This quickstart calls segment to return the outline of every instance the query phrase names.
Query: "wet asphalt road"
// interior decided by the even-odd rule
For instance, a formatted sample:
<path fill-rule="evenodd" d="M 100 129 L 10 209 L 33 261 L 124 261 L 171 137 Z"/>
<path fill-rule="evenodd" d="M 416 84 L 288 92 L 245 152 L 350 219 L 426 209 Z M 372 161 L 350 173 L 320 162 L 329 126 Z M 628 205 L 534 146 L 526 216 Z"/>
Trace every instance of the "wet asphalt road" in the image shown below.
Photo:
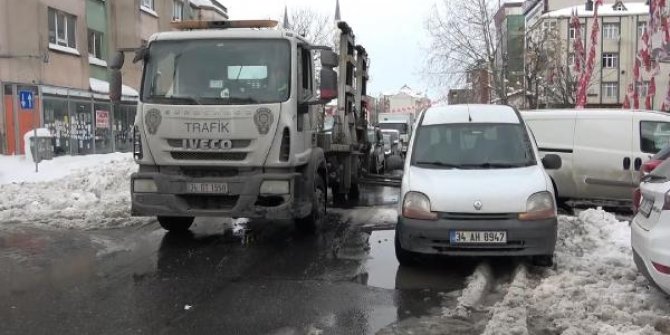
<path fill-rule="evenodd" d="M 156 223 L 144 226 L 102 231 L 51 230 L 24 226 L 3 226 L 0 231 L 0 334 L 127 334 L 138 333 L 159 334 L 208 333 L 227 334 L 372 334 L 389 325 L 409 319 L 440 313 L 442 306 L 453 305 L 468 276 L 477 265 L 476 261 L 454 262 L 439 260 L 418 269 L 398 268 L 393 249 L 393 230 L 398 189 L 377 186 L 364 189 L 362 199 L 350 208 L 330 210 L 327 225 L 314 235 L 300 234 L 287 222 L 247 222 L 222 219 L 197 220 L 188 236 L 166 234 Z"/>

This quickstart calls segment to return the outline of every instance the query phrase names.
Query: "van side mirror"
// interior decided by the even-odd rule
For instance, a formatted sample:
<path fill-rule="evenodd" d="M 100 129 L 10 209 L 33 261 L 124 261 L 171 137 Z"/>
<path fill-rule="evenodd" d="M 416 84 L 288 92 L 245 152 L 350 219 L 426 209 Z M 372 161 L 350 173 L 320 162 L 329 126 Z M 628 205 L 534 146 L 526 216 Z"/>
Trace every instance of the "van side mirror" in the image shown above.
<path fill-rule="evenodd" d="M 338 66 L 339 64 L 339 58 L 337 54 L 331 50 L 322 50 L 320 54 L 321 63 L 323 67 L 334 68 Z"/>
<path fill-rule="evenodd" d="M 320 100 L 323 102 L 327 102 L 337 98 L 337 73 L 333 70 L 329 68 L 322 68 L 320 74 Z"/>
<path fill-rule="evenodd" d="M 548 154 L 543 158 L 542 159 L 542 163 L 545 169 L 550 170 L 556 170 L 561 168 L 562 166 L 562 161 L 561 157 L 555 154 Z"/>

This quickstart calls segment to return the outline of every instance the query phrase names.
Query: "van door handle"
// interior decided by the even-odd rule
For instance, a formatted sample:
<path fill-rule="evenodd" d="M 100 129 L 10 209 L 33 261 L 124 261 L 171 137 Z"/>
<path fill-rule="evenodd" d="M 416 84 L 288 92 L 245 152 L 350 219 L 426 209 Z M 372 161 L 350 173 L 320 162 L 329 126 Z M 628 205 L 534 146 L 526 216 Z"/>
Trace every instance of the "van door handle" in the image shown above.
<path fill-rule="evenodd" d="M 631 165 L 631 159 L 629 157 L 625 157 L 623 161 L 623 166 L 624 170 L 629 170 Z"/>
<path fill-rule="evenodd" d="M 634 166 L 636 171 L 639 171 L 641 167 L 642 163 L 642 159 L 640 158 L 636 158 L 634 162 Z"/>

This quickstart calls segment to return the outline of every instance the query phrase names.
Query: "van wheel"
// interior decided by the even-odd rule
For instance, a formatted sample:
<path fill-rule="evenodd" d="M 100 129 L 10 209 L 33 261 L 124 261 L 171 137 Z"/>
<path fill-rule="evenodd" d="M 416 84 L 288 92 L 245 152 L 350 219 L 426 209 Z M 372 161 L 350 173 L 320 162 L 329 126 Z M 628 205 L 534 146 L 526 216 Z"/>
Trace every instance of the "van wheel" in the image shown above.
<path fill-rule="evenodd" d="M 416 257 L 417 255 L 414 253 L 403 249 L 400 243 L 398 235 L 398 231 L 396 229 L 394 241 L 395 251 L 396 257 L 400 265 L 406 267 L 412 267 L 417 265 Z"/>
<path fill-rule="evenodd" d="M 158 216 L 157 219 L 162 228 L 170 232 L 179 233 L 183 233 L 188 231 L 194 220 L 194 217 L 174 217 Z"/>
<path fill-rule="evenodd" d="M 539 255 L 537 256 L 533 256 L 532 258 L 532 262 L 534 266 L 550 268 L 554 266 L 554 256 L 552 255 Z"/>
<path fill-rule="evenodd" d="M 317 175 L 315 182 L 315 186 L 312 209 L 309 215 L 303 218 L 299 218 L 294 221 L 298 230 L 305 233 L 314 233 L 318 227 L 322 225 L 326 215 L 327 197 L 326 188 L 323 179 Z"/>

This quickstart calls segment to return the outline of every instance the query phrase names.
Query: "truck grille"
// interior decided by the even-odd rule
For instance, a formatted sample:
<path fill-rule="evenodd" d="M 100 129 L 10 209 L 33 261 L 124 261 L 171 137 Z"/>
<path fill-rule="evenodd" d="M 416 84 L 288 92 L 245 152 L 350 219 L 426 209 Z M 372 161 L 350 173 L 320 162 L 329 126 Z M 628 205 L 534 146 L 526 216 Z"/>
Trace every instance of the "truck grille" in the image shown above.
<path fill-rule="evenodd" d="M 240 196 L 217 196 L 189 195 L 185 195 L 180 197 L 189 205 L 189 209 L 198 210 L 229 210 L 234 208 Z"/>
<path fill-rule="evenodd" d="M 198 160 L 203 161 L 207 160 L 224 161 L 242 161 L 246 159 L 247 153 L 241 152 L 171 152 L 171 155 L 174 160 Z"/>
<path fill-rule="evenodd" d="M 233 149 L 243 149 L 249 147 L 251 143 L 251 140 L 231 140 L 232 148 Z M 167 142 L 170 147 L 175 148 L 183 148 L 183 140 L 181 139 L 167 139 Z"/>

